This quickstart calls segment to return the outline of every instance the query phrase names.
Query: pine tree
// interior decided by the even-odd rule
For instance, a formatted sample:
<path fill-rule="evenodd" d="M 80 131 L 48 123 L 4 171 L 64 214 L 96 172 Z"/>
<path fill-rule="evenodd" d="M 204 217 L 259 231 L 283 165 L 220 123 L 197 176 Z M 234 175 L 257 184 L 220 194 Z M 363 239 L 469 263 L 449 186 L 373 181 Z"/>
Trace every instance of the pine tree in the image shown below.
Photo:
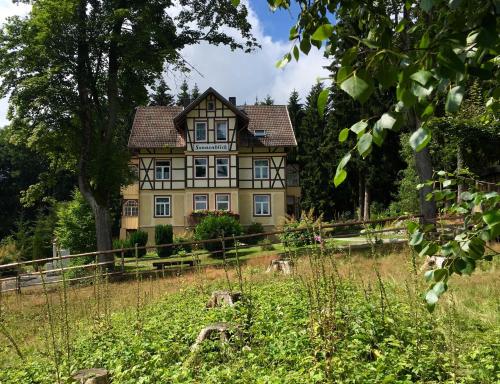
<path fill-rule="evenodd" d="M 174 96 L 170 93 L 170 89 L 163 78 L 159 82 L 157 86 L 154 87 L 154 93 L 150 94 L 150 100 L 149 105 L 154 106 L 170 106 L 174 104 Z"/>
<path fill-rule="evenodd" d="M 265 101 L 260 102 L 260 105 L 266 105 L 271 106 L 269 105 L 274 105 L 274 101 L 269 94 L 268 94 L 264 100 Z"/>
<path fill-rule="evenodd" d="M 301 120 L 303 116 L 303 106 L 300 102 L 300 98 L 298 92 L 294 89 L 290 95 L 288 103 L 288 110 L 293 129 L 297 132 L 297 129 L 300 125 Z"/>
<path fill-rule="evenodd" d="M 190 100 L 189 87 L 187 82 L 184 78 L 184 80 L 180 87 L 180 91 L 178 95 L 177 96 L 177 105 L 182 106 L 186 100 Z"/>
<path fill-rule="evenodd" d="M 191 92 L 191 100 L 194 100 L 198 98 L 200 94 L 199 89 L 196 83 L 195 84 Z"/>

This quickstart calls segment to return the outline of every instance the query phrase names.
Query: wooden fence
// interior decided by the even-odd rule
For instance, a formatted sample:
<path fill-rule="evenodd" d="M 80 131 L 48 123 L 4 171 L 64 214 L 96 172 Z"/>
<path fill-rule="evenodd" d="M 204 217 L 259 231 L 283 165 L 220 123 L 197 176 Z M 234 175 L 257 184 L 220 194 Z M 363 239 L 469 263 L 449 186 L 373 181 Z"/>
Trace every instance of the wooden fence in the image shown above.
<path fill-rule="evenodd" d="M 185 247 L 200 248 L 209 243 L 222 242 L 222 250 L 211 252 L 212 255 L 221 253 L 225 261 L 225 253 L 235 249 L 242 250 L 256 245 L 245 244 L 249 239 L 256 238 L 274 239 L 284 233 L 308 231 L 316 233 L 328 234 L 327 238 L 332 239 L 362 235 L 363 228 L 370 225 L 419 219 L 420 215 L 402 216 L 375 220 L 361 221 L 352 221 L 321 225 L 317 227 L 305 227 L 292 229 L 271 231 L 262 233 L 225 237 L 215 239 L 156 245 L 136 246 L 132 248 L 123 248 L 111 250 L 82 253 L 35 260 L 24 261 L 0 265 L 0 274 L 6 270 L 13 271 L 15 276 L 0 278 L 0 291 L 6 281 L 15 281 L 15 287 L 4 289 L 3 292 L 15 291 L 21 293 L 22 279 L 39 277 L 42 281 L 29 284 L 29 287 L 60 283 L 72 283 L 92 279 L 96 274 L 81 277 L 63 278 L 66 272 L 78 269 L 82 270 L 91 269 L 102 269 L 101 275 L 108 277 L 117 277 L 126 275 L 125 270 L 125 264 L 136 263 L 141 260 L 138 256 L 139 250 L 149 250 L 153 249 L 184 246 Z M 23 273 L 22 269 L 30 265 L 41 266 L 48 262 L 60 262 L 60 268 Z M 62 261 L 82 257 L 94 257 L 94 262 L 82 265 L 64 266 Z M 370 235 L 406 230 L 404 226 L 399 227 L 369 231 Z M 98 256 L 113 254 L 119 258 L 119 265 L 116 267 L 116 260 L 100 262 Z M 345 228 L 358 227 L 356 231 L 336 234 L 335 229 Z M 198 257 L 196 251 L 184 254 L 186 261 Z M 59 272 L 58 279 L 43 279 L 42 275 L 48 276 Z M 148 258 L 148 261 L 162 262 L 170 258 Z M 135 256 L 131 258 L 126 258 L 125 254 L 132 252 Z M 235 242 L 232 247 L 225 246 L 229 242 Z M 179 262 L 180 268 L 184 270 L 182 262 Z M 140 272 L 145 274 L 154 270 Z M 137 270 L 129 274 L 138 274 Z M 280 242 L 275 241 L 272 245 Z"/>

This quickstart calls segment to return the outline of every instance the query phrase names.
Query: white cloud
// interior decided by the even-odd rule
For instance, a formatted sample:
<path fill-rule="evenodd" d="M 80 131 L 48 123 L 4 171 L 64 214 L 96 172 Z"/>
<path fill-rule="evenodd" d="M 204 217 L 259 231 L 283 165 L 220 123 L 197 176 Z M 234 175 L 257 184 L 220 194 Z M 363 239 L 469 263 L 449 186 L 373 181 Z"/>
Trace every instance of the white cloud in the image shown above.
<path fill-rule="evenodd" d="M 319 51 L 313 47 L 308 56 L 301 55 L 299 62 L 292 61 L 282 70 L 278 70 L 274 64 L 286 53 L 290 50 L 290 42 L 273 40 L 271 36 L 266 35 L 256 14 L 249 6 L 249 21 L 252 25 L 254 35 L 262 47 L 249 54 L 239 51 L 231 51 L 227 46 L 214 46 L 204 43 L 185 48 L 182 52 L 183 57 L 196 69 L 187 75 L 190 85 L 197 84 L 201 92 L 211 86 L 217 90 L 226 97 L 233 96 L 237 97 L 238 104 L 248 103 L 253 104 L 257 96 L 261 101 L 269 94 L 277 104 L 285 104 L 292 90 L 296 88 L 303 100 L 318 77 L 326 77 L 328 73 L 323 67 L 329 63 L 323 56 L 323 50 Z M 7 16 L 18 15 L 26 15 L 29 11 L 29 6 L 23 5 L 16 5 L 8 0 L 0 0 L 0 24 L 4 21 Z M 167 80 L 171 88 L 176 92 L 185 75 L 177 73 L 167 73 Z M 0 127 L 6 123 L 7 99 L 0 99 Z"/>

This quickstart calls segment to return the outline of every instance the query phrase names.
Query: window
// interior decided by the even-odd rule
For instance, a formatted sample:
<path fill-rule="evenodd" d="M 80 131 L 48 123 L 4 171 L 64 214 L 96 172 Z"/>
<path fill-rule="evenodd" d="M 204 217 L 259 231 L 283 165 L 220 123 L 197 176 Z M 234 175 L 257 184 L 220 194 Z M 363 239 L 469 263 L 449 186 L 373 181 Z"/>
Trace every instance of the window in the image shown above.
<path fill-rule="evenodd" d="M 139 216 L 138 215 L 138 201 L 136 200 L 126 200 L 123 205 L 123 215 L 129 217 Z"/>
<path fill-rule="evenodd" d="M 195 211 L 200 210 L 208 210 L 208 195 L 193 195 L 193 207 Z"/>
<path fill-rule="evenodd" d="M 207 101 L 207 111 L 214 111 L 215 109 L 215 103 L 212 95 L 210 95 Z"/>
<path fill-rule="evenodd" d="M 216 210 L 227 211 L 231 210 L 230 209 L 230 195 L 228 194 L 216 194 Z"/>
<path fill-rule="evenodd" d="M 158 217 L 170 217 L 171 215 L 171 197 L 169 196 L 155 196 L 155 216 Z"/>
<path fill-rule="evenodd" d="M 216 121 L 216 141 L 227 141 L 228 139 L 228 132 L 227 121 Z"/>
<path fill-rule="evenodd" d="M 254 178 L 257 179 L 268 179 L 269 177 L 269 160 L 267 159 L 256 159 L 258 160 L 254 160 Z"/>
<path fill-rule="evenodd" d="M 199 122 L 195 122 L 195 141 L 198 142 L 206 142 L 207 140 L 207 123 L 202 121 L 197 121 Z"/>
<path fill-rule="evenodd" d="M 270 216 L 270 195 L 254 195 L 254 216 Z"/>
<path fill-rule="evenodd" d="M 255 138 L 256 137 L 266 137 L 267 135 L 266 130 L 262 129 L 258 129 L 254 131 Z"/>
<path fill-rule="evenodd" d="M 207 158 L 195 158 L 194 163 L 195 161 L 195 178 L 206 178 L 207 176 L 207 165 L 208 161 Z"/>
<path fill-rule="evenodd" d="M 216 177 L 219 178 L 228 178 L 229 176 L 229 158 L 216 158 Z"/>
<path fill-rule="evenodd" d="M 171 164 L 170 160 L 157 160 L 155 164 L 155 176 L 156 180 L 169 180 L 170 178 L 171 168 Z"/>

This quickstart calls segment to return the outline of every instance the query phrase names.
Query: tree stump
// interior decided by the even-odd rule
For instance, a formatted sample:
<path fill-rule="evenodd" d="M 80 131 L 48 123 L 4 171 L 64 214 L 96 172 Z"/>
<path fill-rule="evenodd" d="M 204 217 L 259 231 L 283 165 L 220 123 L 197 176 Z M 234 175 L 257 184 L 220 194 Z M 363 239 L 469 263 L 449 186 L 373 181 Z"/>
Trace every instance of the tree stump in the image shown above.
<path fill-rule="evenodd" d="M 192 352 L 196 351 L 200 347 L 202 342 L 208 339 L 213 339 L 217 335 L 221 343 L 228 343 L 230 339 L 232 331 L 233 332 L 235 328 L 228 323 L 221 322 L 208 325 L 201 330 L 195 342 L 191 347 Z"/>
<path fill-rule="evenodd" d="M 207 308 L 212 308 L 225 305 L 230 306 L 234 306 L 236 302 L 241 300 L 241 292 L 237 292 L 221 291 L 214 291 L 210 299 L 206 305 Z"/>
<path fill-rule="evenodd" d="M 280 272 L 287 275 L 291 273 L 291 269 L 293 265 L 293 264 L 292 260 L 288 259 L 274 259 L 276 260 L 272 260 L 266 272 L 268 273 L 271 272 Z"/>
<path fill-rule="evenodd" d="M 81 384 L 109 384 L 110 382 L 108 371 L 104 369 L 98 368 L 92 368 L 90 369 L 85 369 L 78 371 L 72 376 L 74 380 Z"/>

